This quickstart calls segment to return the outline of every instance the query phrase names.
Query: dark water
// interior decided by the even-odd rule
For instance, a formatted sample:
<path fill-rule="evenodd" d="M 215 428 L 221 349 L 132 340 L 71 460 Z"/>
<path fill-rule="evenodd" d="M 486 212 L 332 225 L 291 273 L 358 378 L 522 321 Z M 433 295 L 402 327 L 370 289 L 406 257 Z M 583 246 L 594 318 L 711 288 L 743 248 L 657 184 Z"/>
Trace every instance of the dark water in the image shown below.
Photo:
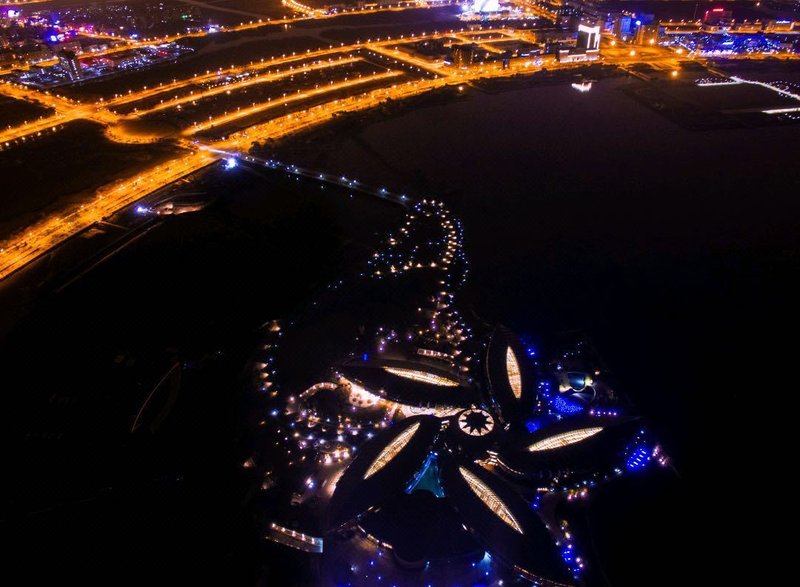
<path fill-rule="evenodd" d="M 697 131 L 685 130 L 629 98 L 622 91 L 630 81 L 611 79 L 598 82 L 588 94 L 579 93 L 566 84 L 490 95 L 474 92 L 467 100 L 417 110 L 354 130 L 297 140 L 285 147 L 285 154 L 327 169 L 410 193 L 442 195 L 465 223 L 465 245 L 471 262 L 470 291 L 475 312 L 491 321 L 501 321 L 537 340 L 553 332 L 581 329 L 588 333 L 620 382 L 620 389 L 634 399 L 673 457 L 678 476 L 605 489 L 588 515 L 610 584 L 681 584 L 691 573 L 688 562 L 700 556 L 698 540 L 688 529 L 701 522 L 708 540 L 726 545 L 750 561 L 746 523 L 733 527 L 728 513 L 720 506 L 726 472 L 742 466 L 735 454 L 748 443 L 732 424 L 751 417 L 749 398 L 759 359 L 776 329 L 796 323 L 793 296 L 787 286 L 800 268 L 798 126 Z"/>

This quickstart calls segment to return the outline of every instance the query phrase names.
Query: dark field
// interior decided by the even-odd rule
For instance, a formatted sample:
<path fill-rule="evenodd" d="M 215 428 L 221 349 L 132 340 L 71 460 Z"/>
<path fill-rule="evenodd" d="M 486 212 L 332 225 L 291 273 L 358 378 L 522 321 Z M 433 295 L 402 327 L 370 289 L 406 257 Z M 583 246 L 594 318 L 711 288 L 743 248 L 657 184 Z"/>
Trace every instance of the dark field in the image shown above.
<path fill-rule="evenodd" d="M 314 96 L 271 110 L 224 124 L 213 127 L 198 134 L 207 139 L 221 139 L 234 132 L 245 129 L 254 124 L 260 124 L 293 112 L 299 112 L 327 102 L 331 99 L 338 100 L 360 95 L 389 86 L 393 83 L 403 83 L 409 80 L 403 76 L 365 82 L 354 88 L 341 89 L 333 92 L 318 96 Z"/>
<path fill-rule="evenodd" d="M 91 196 L 95 189 L 118 178 L 133 175 L 141 169 L 154 165 L 178 153 L 177 149 L 168 145 L 136 145 L 115 143 L 106 139 L 101 126 L 87 121 L 76 121 L 65 125 L 59 130 L 4 151 L 0 157 L 0 174 L 4 178 L 3 203 L 0 209 L 0 236 L 6 236 L 40 219 L 46 212 L 70 203 L 78 203 Z"/>
<path fill-rule="evenodd" d="M 231 172 L 212 172 L 174 192 L 220 194 L 220 198 L 204 212 L 166 219 L 118 254 L 64 289 L 37 288 L 27 279 L 17 279 L 15 292 L 0 290 L 0 304 L 29 314 L 2 342 L 2 351 L 15 382 L 5 388 L 14 398 L 3 414 L 3 424 L 14 449 L 5 462 L 18 480 L 3 487 L 3 528 L 15 534 L 13 552 L 19 566 L 34 585 L 78 575 L 84 584 L 112 584 L 123 568 L 128 579 L 139 581 L 207 582 L 212 576 L 233 585 L 273 579 L 285 559 L 268 556 L 268 544 L 255 534 L 252 483 L 240 466 L 248 451 L 247 426 L 259 415 L 252 398 L 244 394 L 241 382 L 265 321 L 297 312 L 312 294 L 369 253 L 372 241 L 403 215 L 398 207 L 256 169 L 241 167 Z M 186 368 L 180 381 L 155 399 L 142 427 L 131 433 L 132 423 L 155 385 L 177 361 Z M 48 565 L 30 565 L 32 552 L 48 557 Z"/>
<path fill-rule="evenodd" d="M 229 76 L 218 76 L 211 81 L 201 82 L 175 90 L 166 89 L 162 92 L 147 98 L 121 104 L 112 108 L 114 112 L 122 114 L 129 114 L 135 111 L 144 111 L 160 105 L 163 101 L 168 103 L 176 97 L 187 97 L 220 86 L 222 83 L 234 79 Z M 290 63 L 278 65 L 257 70 L 252 75 L 260 77 L 267 75 L 282 73 L 290 73 L 293 69 L 318 62 L 318 60 L 299 59 Z M 341 53 L 337 58 L 348 56 Z M 277 83 L 273 81 L 274 82 L 265 82 L 271 84 Z"/>
<path fill-rule="evenodd" d="M 276 18 L 292 14 L 292 11 L 283 6 L 280 0 L 211 0 L 204 3 L 212 7 L 217 7 L 221 9 L 235 10 L 245 12 L 250 12 L 256 15 L 266 15 L 267 17 Z"/>
<path fill-rule="evenodd" d="M 143 116 L 144 120 L 167 121 L 180 128 L 189 128 L 196 122 L 201 123 L 211 116 L 215 117 L 234 112 L 238 109 L 244 109 L 268 100 L 277 102 L 298 92 L 310 90 L 343 81 L 386 71 L 384 68 L 371 63 L 360 61 L 326 69 L 307 72 L 280 81 L 250 86 L 246 88 L 201 99 L 194 103 L 183 104 L 179 110 L 174 108 L 157 111 Z M 303 102 L 289 102 L 287 107 L 270 109 L 262 113 L 241 119 L 233 123 L 237 127 L 243 127 L 252 125 L 267 119 L 287 113 L 302 107 Z M 225 125 L 214 127 L 221 130 Z"/>
<path fill-rule="evenodd" d="M 0 129 L 16 126 L 39 118 L 48 116 L 53 113 L 51 109 L 28 102 L 4 96 L 0 96 Z"/>

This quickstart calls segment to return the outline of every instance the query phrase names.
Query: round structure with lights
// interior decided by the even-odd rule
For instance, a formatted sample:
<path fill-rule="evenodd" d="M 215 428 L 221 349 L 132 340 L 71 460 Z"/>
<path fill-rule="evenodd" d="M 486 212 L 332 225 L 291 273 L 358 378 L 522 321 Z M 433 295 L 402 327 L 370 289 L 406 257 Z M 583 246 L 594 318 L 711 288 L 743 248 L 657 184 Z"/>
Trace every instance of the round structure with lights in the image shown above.
<path fill-rule="evenodd" d="M 488 411 L 477 408 L 472 408 L 461 412 L 457 417 L 458 425 L 461 432 L 470 436 L 481 437 L 490 434 L 496 425 L 493 417 Z"/>

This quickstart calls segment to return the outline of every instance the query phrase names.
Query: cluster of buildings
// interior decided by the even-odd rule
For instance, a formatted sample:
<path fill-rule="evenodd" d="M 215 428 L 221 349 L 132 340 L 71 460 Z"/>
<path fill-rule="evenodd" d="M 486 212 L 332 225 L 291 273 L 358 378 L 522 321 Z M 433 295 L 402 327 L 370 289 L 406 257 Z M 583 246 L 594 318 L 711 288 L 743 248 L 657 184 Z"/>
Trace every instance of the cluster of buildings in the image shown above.
<path fill-rule="evenodd" d="M 102 55 L 86 55 L 80 48 L 80 43 L 76 41 L 71 43 L 62 43 L 52 55 L 56 62 L 51 60 L 42 63 L 32 64 L 24 70 L 17 70 L 8 77 L 18 83 L 39 88 L 50 88 L 88 80 L 121 72 L 144 68 L 157 63 L 174 60 L 191 51 L 185 47 L 174 43 L 167 43 L 117 51 Z"/>
<path fill-rule="evenodd" d="M 590 61 L 597 58 L 595 38 L 599 40 L 600 34 L 610 34 L 620 41 L 636 45 L 675 45 L 707 56 L 729 54 L 745 54 L 749 52 L 783 52 L 800 50 L 800 16 L 791 19 L 791 3 L 776 3 L 775 10 L 765 6 L 764 19 L 737 19 L 733 9 L 723 6 L 709 8 L 690 20 L 661 19 L 654 14 L 622 10 L 608 11 L 604 2 L 588 0 L 519 0 L 513 3 L 500 3 L 495 0 L 476 0 L 466 6 L 462 18 L 468 20 L 485 20 L 490 19 L 513 20 L 533 16 L 541 17 L 541 23 L 533 28 L 543 40 L 543 53 L 555 54 L 563 61 Z M 587 39 L 585 35 L 591 29 L 592 40 Z"/>
<path fill-rule="evenodd" d="M 556 54 L 557 58 L 560 62 L 577 62 L 594 61 L 599 58 L 599 54 L 601 34 L 600 26 L 594 25 L 579 24 L 576 38 L 574 46 L 564 47 L 559 43 Z"/>
<path fill-rule="evenodd" d="M 746 20 L 736 20 L 731 9 L 715 8 L 705 12 L 701 20 L 690 22 L 661 21 L 654 33 L 662 44 L 682 47 L 690 51 L 706 56 L 733 54 L 795 52 L 800 51 L 800 20 L 796 21 L 788 19 Z"/>
<path fill-rule="evenodd" d="M 509 67 L 511 59 L 527 59 L 535 65 L 541 65 L 543 56 L 550 55 L 562 62 L 590 62 L 599 59 L 601 31 L 600 27 L 580 23 L 576 25 L 576 30 L 564 30 L 552 28 L 545 28 L 528 31 L 523 38 L 513 38 L 498 34 L 483 35 L 479 32 L 468 33 L 455 37 L 427 40 L 412 44 L 410 48 L 416 53 L 433 62 L 441 62 L 463 70 L 471 66 L 500 62 L 505 68 Z"/>
<path fill-rule="evenodd" d="M 16 66 L 24 66 L 54 59 L 59 51 L 64 50 L 79 53 L 86 51 L 99 51 L 108 49 L 111 45 L 109 43 L 85 37 L 83 45 L 76 32 L 55 30 L 48 20 L 32 16 L 25 16 L 21 10 L 5 8 L 0 11 L 0 68 L 10 68 Z"/>
<path fill-rule="evenodd" d="M 624 40 L 631 40 L 642 44 L 642 40 L 657 36 L 693 33 L 722 34 L 748 34 L 757 33 L 786 34 L 800 34 L 800 21 L 771 19 L 763 20 L 734 20 L 732 9 L 714 8 L 704 12 L 702 19 L 692 20 L 657 20 L 653 14 L 625 12 L 607 14 L 604 26 L 605 30 Z"/>
<path fill-rule="evenodd" d="M 546 586 L 580 585 L 589 562 L 555 504 L 587 498 L 596 484 L 667 460 L 629 404 L 616 395 L 592 349 L 578 339 L 545 362 L 513 332 L 503 326 L 472 328 L 458 309 L 458 292 L 468 272 L 460 224 L 440 202 L 425 200 L 411 207 L 399 230 L 390 235 L 349 287 L 335 281 L 312 312 L 286 329 L 273 322 L 255 364 L 257 386 L 266 398 L 265 446 L 244 464 L 246 468 L 262 468 L 265 509 L 271 513 L 264 532 L 269 541 L 318 557 L 324 583 L 353 585 L 494 584 L 522 579 Z M 591 45 L 597 30 L 580 30 L 584 42 Z"/>
<path fill-rule="evenodd" d="M 5 10 L 5 18 L 22 27 L 47 28 L 49 34 L 61 34 L 73 31 L 110 37 L 133 38 L 155 37 L 182 32 L 191 32 L 204 30 L 212 21 L 196 7 L 176 2 L 152 0 L 142 2 L 91 3 L 54 8 L 48 7 L 38 7 L 34 4 L 16 9 Z"/>
<path fill-rule="evenodd" d="M 518 20 L 536 18 L 535 16 L 525 11 L 522 6 L 508 2 L 500 3 L 499 0 L 473 0 L 462 5 L 462 12 L 459 19 L 467 22 L 474 21 L 513 20 Z"/>
<path fill-rule="evenodd" d="M 707 56 L 730 54 L 745 54 L 751 52 L 795 52 L 800 50 L 800 20 L 771 18 L 749 20 L 735 18 L 733 9 L 717 7 L 706 10 L 698 18 L 689 20 L 659 19 L 653 14 L 624 11 L 602 14 L 602 25 L 604 32 L 609 33 L 621 41 L 637 45 L 660 45 L 680 47 Z"/>
<path fill-rule="evenodd" d="M 140 39 L 153 38 L 176 33 L 187 33 L 212 29 L 217 26 L 199 14 L 197 8 L 183 4 L 156 2 L 146 2 L 133 4 L 122 3 L 100 4 L 90 4 L 86 7 L 40 8 L 35 4 L 18 8 L 1 8 L 0 13 L 0 68 L 23 67 L 62 59 L 61 51 L 71 52 L 77 55 L 101 53 L 122 44 L 128 39 Z"/>

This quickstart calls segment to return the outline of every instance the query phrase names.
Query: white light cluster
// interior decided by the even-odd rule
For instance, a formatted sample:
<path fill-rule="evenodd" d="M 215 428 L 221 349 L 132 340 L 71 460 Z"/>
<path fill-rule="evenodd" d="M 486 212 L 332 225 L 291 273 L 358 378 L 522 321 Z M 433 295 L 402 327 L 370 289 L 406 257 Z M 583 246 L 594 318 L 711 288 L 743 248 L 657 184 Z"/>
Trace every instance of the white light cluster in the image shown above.
<path fill-rule="evenodd" d="M 367 470 L 363 478 L 367 479 L 376 473 L 384 467 L 408 444 L 421 423 L 416 422 L 400 433 L 386 446 L 376 458 Z"/>
<path fill-rule="evenodd" d="M 554 449 L 570 445 L 584 440 L 602 431 L 604 427 L 589 427 L 570 431 L 554 435 L 537 442 L 528 447 L 529 451 L 534 452 Z"/>
<path fill-rule="evenodd" d="M 385 371 L 391 374 L 415 381 L 432 385 L 451 387 L 455 387 L 460 386 L 458 382 L 454 380 L 428 372 L 411 369 L 402 368 L 384 367 Z"/>
<path fill-rule="evenodd" d="M 459 472 L 468 484 L 470 488 L 494 514 L 520 534 L 524 534 L 522 528 L 509 509 L 495 493 L 482 481 L 474 474 L 464 467 L 459 467 Z"/>
<path fill-rule="evenodd" d="M 521 376 L 518 361 L 515 354 L 510 346 L 507 348 L 506 359 L 506 365 L 508 381 L 514 395 L 517 400 L 521 398 L 522 391 Z"/>

